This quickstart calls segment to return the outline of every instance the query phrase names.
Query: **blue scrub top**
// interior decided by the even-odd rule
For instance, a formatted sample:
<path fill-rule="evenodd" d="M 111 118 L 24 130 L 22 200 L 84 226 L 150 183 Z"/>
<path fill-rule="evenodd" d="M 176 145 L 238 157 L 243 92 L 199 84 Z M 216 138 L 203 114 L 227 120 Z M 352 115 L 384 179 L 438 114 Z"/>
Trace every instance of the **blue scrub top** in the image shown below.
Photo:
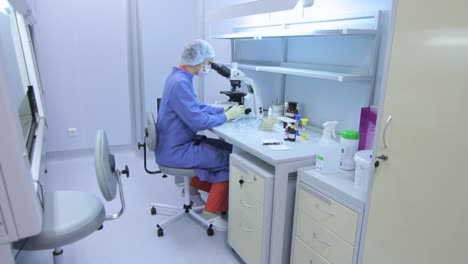
<path fill-rule="evenodd" d="M 169 167 L 182 168 L 193 168 L 202 181 L 217 182 L 227 181 L 229 177 L 229 155 L 233 147 L 222 141 L 211 139 L 196 142 L 200 137 L 196 135 L 197 132 L 221 125 L 227 120 L 222 107 L 214 107 L 203 104 L 197 101 L 192 82 L 193 76 L 190 72 L 176 67 L 175 66 L 166 81 L 161 100 L 157 121 L 157 143 L 155 152 L 156 156 L 156 162 L 161 165 Z"/>

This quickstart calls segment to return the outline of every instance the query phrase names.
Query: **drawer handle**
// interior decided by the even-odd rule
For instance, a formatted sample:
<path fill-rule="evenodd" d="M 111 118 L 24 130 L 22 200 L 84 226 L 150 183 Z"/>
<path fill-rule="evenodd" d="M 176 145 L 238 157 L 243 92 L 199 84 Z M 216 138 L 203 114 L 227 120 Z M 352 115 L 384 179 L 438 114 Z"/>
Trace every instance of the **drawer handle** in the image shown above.
<path fill-rule="evenodd" d="M 249 183 L 253 183 L 253 181 L 252 180 L 248 180 L 244 179 L 244 182 Z"/>
<path fill-rule="evenodd" d="M 242 221 L 241 221 L 240 225 L 241 229 L 247 232 L 252 232 L 252 230 L 247 228 L 243 226 Z"/>
<path fill-rule="evenodd" d="M 252 208 L 253 207 L 246 202 L 247 201 L 241 200 L 240 199 L 240 203 L 244 206 L 248 208 Z"/>
<path fill-rule="evenodd" d="M 313 232 L 313 237 L 319 242 L 327 246 L 332 246 L 332 244 L 326 242 L 318 238 L 318 235 L 317 237 L 316 232 Z"/>
<path fill-rule="evenodd" d="M 243 179 L 243 176 L 241 176 L 241 180 L 240 178 L 239 182 L 241 185 L 245 183 L 253 183 L 253 181 L 249 180 L 247 180 Z"/>
<path fill-rule="evenodd" d="M 316 209 L 326 214 L 331 216 L 335 216 L 335 213 L 332 213 L 324 210 L 320 208 L 318 203 L 316 203 Z"/>

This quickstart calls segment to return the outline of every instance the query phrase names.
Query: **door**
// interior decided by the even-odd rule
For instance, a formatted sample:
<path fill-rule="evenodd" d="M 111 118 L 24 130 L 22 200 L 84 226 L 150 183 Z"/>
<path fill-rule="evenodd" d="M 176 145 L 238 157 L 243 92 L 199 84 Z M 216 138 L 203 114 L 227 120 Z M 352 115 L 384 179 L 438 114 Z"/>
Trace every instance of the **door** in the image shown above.
<path fill-rule="evenodd" d="M 466 136 L 468 130 L 466 108 L 468 97 L 468 1 L 456 1 L 412 0 L 410 1 L 398 1 L 394 34 L 382 122 L 386 121 L 389 116 L 393 117 L 386 132 L 388 148 L 384 147 L 382 140 L 379 144 L 378 154 L 388 154 L 388 160 L 380 162 L 380 166 L 376 169 L 371 196 L 363 260 L 363 264 L 393 264 L 418 263 L 431 264 L 468 262 L 468 173 L 466 167 L 468 163 L 468 146 Z"/>

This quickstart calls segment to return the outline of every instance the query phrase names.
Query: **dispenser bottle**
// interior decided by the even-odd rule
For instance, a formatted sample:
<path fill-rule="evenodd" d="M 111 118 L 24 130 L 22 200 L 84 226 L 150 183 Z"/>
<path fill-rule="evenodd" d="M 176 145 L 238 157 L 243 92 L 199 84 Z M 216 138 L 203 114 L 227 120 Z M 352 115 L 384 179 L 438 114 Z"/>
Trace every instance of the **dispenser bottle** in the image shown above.
<path fill-rule="evenodd" d="M 358 131 L 352 130 L 342 130 L 340 134 L 341 134 L 340 141 L 341 152 L 340 157 L 340 169 L 345 170 L 355 170 L 355 163 L 354 158 L 355 154 L 358 150 L 359 143 L 359 139 L 360 135 Z"/>
<path fill-rule="evenodd" d="M 338 172 L 340 164 L 340 144 L 336 142 L 333 138 L 336 138 L 335 130 L 338 123 L 339 122 L 333 121 L 323 123 L 324 129 L 321 139 L 318 143 L 319 147 L 316 157 L 316 163 L 315 165 L 317 170 L 324 173 L 331 173 Z"/>

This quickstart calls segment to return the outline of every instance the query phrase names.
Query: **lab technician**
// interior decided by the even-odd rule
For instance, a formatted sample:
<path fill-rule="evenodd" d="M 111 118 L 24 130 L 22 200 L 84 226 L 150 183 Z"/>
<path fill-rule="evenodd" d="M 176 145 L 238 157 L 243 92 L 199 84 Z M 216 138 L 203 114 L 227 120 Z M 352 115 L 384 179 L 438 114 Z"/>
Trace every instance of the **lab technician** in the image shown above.
<path fill-rule="evenodd" d="M 211 222 L 219 221 L 219 213 L 228 211 L 229 156 L 232 150 L 232 145 L 220 140 L 198 136 L 197 132 L 221 125 L 227 121 L 237 118 L 244 113 L 244 106 L 224 107 L 214 107 L 198 102 L 193 87 L 193 76 L 203 77 L 208 74 L 215 55 L 213 47 L 206 41 L 198 39 L 190 42 L 184 47 L 181 57 L 181 66 L 173 68 L 171 73 L 167 79 L 164 88 L 157 119 L 157 131 L 156 162 L 163 166 L 194 169 L 197 175 L 191 179 L 191 184 L 195 189 L 191 189 L 191 198 L 199 196 L 197 189 L 209 192 L 206 204 L 201 216 Z"/>

